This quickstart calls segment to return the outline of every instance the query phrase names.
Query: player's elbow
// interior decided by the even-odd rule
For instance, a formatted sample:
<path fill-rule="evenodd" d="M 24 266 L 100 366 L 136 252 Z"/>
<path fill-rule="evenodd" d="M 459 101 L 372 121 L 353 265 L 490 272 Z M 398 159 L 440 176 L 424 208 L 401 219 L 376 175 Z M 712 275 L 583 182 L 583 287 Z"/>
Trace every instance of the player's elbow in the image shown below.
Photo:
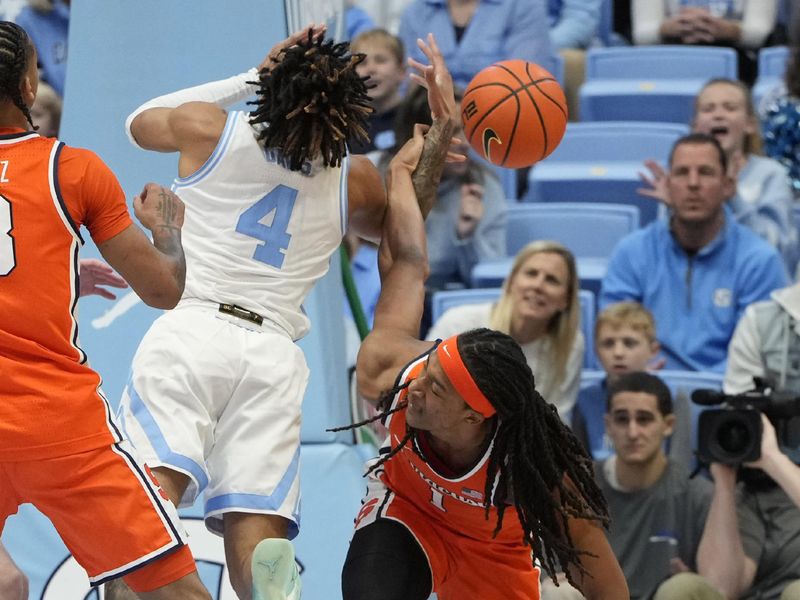
<path fill-rule="evenodd" d="M 185 269 L 177 265 L 167 273 L 164 273 L 157 281 L 153 280 L 151 284 L 142 289 L 136 291 L 144 303 L 151 307 L 166 310 L 174 308 L 178 303 L 183 294 L 185 282 Z"/>

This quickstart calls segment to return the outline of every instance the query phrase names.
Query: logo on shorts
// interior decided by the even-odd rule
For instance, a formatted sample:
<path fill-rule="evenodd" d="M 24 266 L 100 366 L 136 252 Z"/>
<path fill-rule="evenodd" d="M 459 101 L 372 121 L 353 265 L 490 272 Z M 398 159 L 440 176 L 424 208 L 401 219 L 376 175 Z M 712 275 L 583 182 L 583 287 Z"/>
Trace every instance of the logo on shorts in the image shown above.
<path fill-rule="evenodd" d="M 729 308 L 732 304 L 732 291 L 727 288 L 716 288 L 713 293 L 713 303 L 716 307 L 723 308 Z"/>
<path fill-rule="evenodd" d="M 496 142 L 500 145 L 502 145 L 502 142 L 498 135 L 494 130 L 490 128 L 486 128 L 483 132 L 483 148 L 486 159 L 490 161 L 490 146 L 492 141 Z"/>

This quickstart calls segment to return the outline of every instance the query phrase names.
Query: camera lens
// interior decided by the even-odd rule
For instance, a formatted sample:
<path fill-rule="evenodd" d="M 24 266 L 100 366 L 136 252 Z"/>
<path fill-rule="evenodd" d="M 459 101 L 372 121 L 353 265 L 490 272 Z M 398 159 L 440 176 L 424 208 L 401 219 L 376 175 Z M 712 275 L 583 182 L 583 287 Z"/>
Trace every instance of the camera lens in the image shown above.
<path fill-rule="evenodd" d="M 751 433 L 746 423 L 735 420 L 730 420 L 720 425 L 717 435 L 717 441 L 720 447 L 726 452 L 733 454 L 741 452 L 751 444 Z"/>

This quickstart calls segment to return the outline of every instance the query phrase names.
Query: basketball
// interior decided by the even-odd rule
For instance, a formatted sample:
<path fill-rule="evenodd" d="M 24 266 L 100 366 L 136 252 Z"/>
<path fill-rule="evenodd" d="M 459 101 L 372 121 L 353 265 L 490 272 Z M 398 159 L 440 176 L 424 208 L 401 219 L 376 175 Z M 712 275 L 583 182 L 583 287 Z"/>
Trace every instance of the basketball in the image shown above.
<path fill-rule="evenodd" d="M 568 116 L 567 106 L 563 90 L 553 75 L 539 65 L 521 60 L 509 60 L 492 64 L 476 74 L 467 87 L 462 102 L 462 120 L 466 139 L 479 155 L 495 165 L 510 168 L 517 168 L 530 166 L 548 156 L 559 144 L 564 134 Z"/>

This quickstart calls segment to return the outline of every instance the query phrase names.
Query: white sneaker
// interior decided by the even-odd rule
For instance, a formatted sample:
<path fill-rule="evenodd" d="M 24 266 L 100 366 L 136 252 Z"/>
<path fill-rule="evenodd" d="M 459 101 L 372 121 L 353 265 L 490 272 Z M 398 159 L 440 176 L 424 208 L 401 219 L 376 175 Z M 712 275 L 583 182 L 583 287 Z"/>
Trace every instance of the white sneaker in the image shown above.
<path fill-rule="evenodd" d="M 253 600 L 301 600 L 301 583 L 294 552 L 293 546 L 289 540 L 278 538 L 270 538 L 261 541 L 254 550 L 251 563 L 253 582 Z"/>

